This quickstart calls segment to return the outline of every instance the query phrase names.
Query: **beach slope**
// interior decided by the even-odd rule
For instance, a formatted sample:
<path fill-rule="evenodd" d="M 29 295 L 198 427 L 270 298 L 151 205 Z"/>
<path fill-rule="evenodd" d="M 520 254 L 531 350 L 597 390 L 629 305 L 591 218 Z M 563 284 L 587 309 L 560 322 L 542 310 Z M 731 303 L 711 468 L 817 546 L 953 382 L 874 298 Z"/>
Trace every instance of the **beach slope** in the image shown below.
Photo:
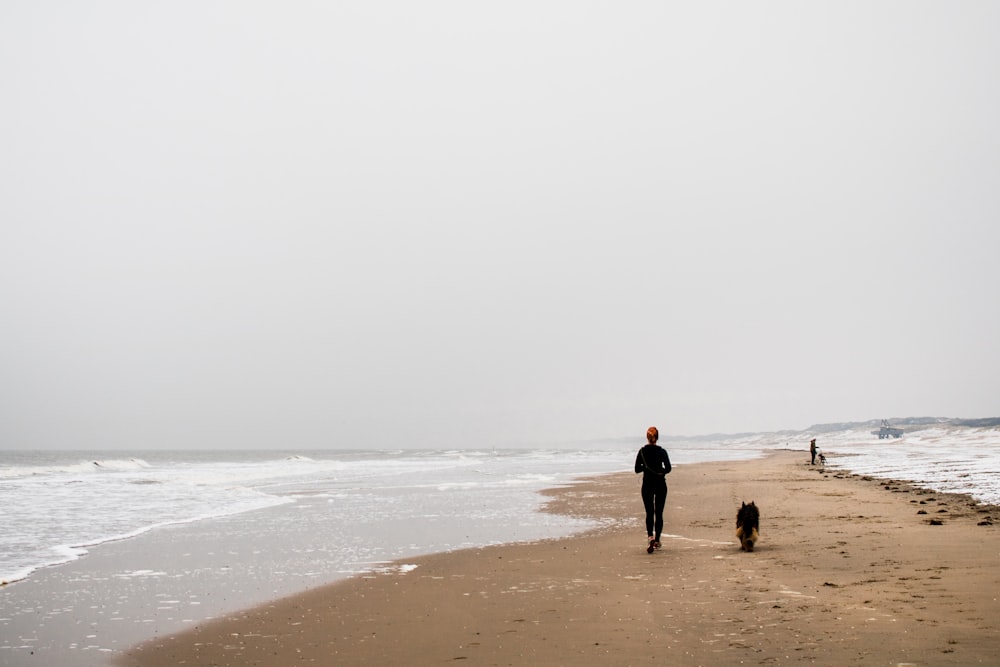
<path fill-rule="evenodd" d="M 1000 534 L 1000 512 L 967 499 L 808 466 L 806 452 L 781 451 L 760 460 L 676 466 L 670 475 L 663 550 L 647 555 L 637 479 L 630 472 L 594 478 L 550 493 L 549 511 L 602 519 L 603 527 L 570 539 L 468 550 L 411 559 L 379 572 L 320 588 L 146 643 L 118 659 L 121 666 L 152 667 L 171 665 L 422 664 L 454 663 L 492 665 L 560 664 L 627 665 L 663 660 L 683 665 L 804 664 L 966 665 L 995 663 L 999 654 Z M 741 552 L 735 536 L 735 513 L 741 502 L 753 499 L 761 508 L 761 540 L 754 553 Z"/>

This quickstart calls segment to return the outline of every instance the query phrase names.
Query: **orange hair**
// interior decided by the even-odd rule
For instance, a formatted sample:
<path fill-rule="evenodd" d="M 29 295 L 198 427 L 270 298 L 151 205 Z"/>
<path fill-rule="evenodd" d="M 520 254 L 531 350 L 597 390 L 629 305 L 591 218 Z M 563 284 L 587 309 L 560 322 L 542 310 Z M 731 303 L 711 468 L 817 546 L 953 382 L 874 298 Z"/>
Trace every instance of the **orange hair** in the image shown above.
<path fill-rule="evenodd" d="M 658 439 L 658 429 L 654 426 L 650 426 L 646 433 L 647 440 L 649 444 L 655 444 Z"/>

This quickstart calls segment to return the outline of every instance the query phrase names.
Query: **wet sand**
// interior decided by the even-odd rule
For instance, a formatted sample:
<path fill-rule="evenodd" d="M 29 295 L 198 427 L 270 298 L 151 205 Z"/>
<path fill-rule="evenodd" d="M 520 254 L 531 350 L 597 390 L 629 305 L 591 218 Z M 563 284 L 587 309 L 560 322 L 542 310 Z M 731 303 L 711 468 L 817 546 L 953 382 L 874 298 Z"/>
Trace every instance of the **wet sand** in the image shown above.
<path fill-rule="evenodd" d="M 807 453 L 782 451 L 761 460 L 676 466 L 670 476 L 663 550 L 647 555 L 637 478 L 629 473 L 598 477 L 552 493 L 549 511 L 599 518 L 605 526 L 572 539 L 475 549 L 410 559 L 376 573 L 322 587 L 152 641 L 120 658 L 118 664 L 139 667 L 175 665 L 410 664 L 555 665 L 559 664 L 626 665 L 664 661 L 686 665 L 780 664 L 995 665 L 1000 654 L 1000 531 L 1000 508 L 979 506 L 963 496 L 940 494 L 809 466 Z M 734 532 L 736 508 L 753 499 L 761 508 L 761 540 L 753 554 L 740 551 Z"/>

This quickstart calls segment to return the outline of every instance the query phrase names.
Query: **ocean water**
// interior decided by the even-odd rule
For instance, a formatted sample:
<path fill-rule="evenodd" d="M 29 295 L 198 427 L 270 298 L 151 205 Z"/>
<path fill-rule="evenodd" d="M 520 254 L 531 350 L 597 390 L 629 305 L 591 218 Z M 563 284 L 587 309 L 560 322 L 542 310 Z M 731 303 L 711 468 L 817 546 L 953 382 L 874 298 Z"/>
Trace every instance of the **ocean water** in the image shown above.
<path fill-rule="evenodd" d="M 282 505 L 299 505 L 288 510 L 299 515 L 304 506 L 319 507 L 331 520 L 328 526 L 341 543 L 353 542 L 352 526 L 367 537 L 380 523 L 432 523 L 444 516 L 492 527 L 493 534 L 470 537 L 470 541 L 501 542 L 519 538 L 517 527 L 530 522 L 541 501 L 537 490 L 569 481 L 574 476 L 621 469 L 621 453 L 602 450 L 567 452 L 551 450 L 515 451 L 394 451 L 296 452 L 274 451 L 154 452 L 0 452 L 0 500 L 6 529 L 0 534 L 0 580 L 10 582 L 24 579 L 40 568 L 71 562 L 103 543 L 129 539 L 170 525 L 217 521 L 226 516 L 250 514 Z M 367 556 L 344 549 L 339 566 L 350 569 Z M 450 549 L 462 543 L 443 545 Z"/>
<path fill-rule="evenodd" d="M 40 655 L 52 664 L 91 665 L 157 633 L 173 632 L 202 620 L 348 576 L 380 569 L 411 556 L 479 545 L 568 536 L 593 526 L 589 522 L 543 513 L 541 489 L 568 484 L 580 476 L 631 471 L 639 439 L 522 450 L 268 451 L 0 452 L 0 504 L 5 530 L 0 533 L 0 579 L 13 583 L 0 588 L 0 665 L 37 664 Z M 1000 429 L 938 425 L 909 430 L 901 439 L 877 440 L 867 427 L 663 439 L 674 464 L 757 458 L 774 449 L 800 450 L 806 463 L 809 438 L 816 437 L 830 467 L 878 477 L 909 480 L 933 490 L 966 493 L 985 503 L 1000 504 Z"/>
<path fill-rule="evenodd" d="M 906 431 L 902 438 L 874 439 L 870 432 L 864 429 L 817 434 L 817 443 L 828 456 L 828 461 L 835 467 L 878 478 L 905 480 L 934 491 L 966 494 L 983 504 L 1000 505 L 1000 428 L 972 428 L 943 425 Z"/>
<path fill-rule="evenodd" d="M 585 447 L 523 450 L 395 451 L 40 452 L 0 452 L 0 506 L 6 530 L 0 532 L 0 578 L 13 583 L 0 587 L 0 666 L 51 664 L 72 667 L 99 665 L 138 642 L 209 619 L 353 575 L 386 569 L 391 561 L 465 547 L 572 535 L 592 524 L 541 512 L 542 489 L 571 483 L 576 477 L 630 469 L 633 447 L 591 445 Z"/>

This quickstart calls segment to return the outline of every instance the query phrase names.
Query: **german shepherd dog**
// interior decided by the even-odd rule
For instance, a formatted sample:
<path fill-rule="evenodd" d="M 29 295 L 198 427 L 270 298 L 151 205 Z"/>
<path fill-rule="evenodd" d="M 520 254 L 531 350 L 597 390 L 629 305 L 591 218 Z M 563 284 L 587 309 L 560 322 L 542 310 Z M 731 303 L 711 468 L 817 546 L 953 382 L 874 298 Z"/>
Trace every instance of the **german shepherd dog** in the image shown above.
<path fill-rule="evenodd" d="M 759 511 L 753 500 L 750 504 L 743 502 L 737 514 L 736 521 L 736 534 L 741 543 L 741 550 L 751 552 L 754 550 L 754 545 L 759 539 Z"/>

